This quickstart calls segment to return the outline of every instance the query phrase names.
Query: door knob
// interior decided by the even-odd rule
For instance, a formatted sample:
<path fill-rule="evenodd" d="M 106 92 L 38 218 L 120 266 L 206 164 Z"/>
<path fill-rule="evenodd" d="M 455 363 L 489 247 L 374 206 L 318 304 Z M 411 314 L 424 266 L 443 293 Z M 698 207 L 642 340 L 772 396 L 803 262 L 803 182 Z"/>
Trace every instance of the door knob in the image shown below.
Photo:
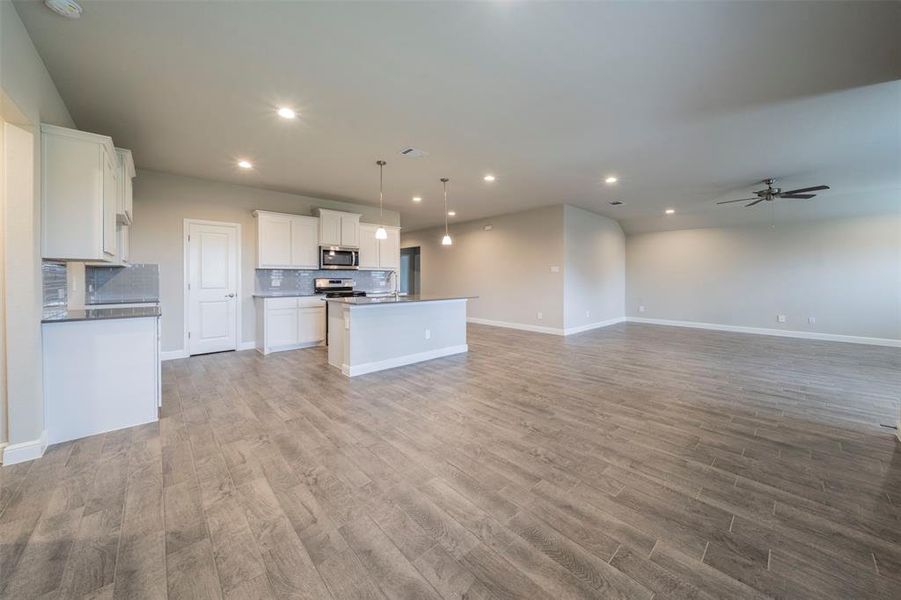
<path fill-rule="evenodd" d="M 236 294 L 234 293 L 230 293 L 225 296 L 229 298 L 234 298 Z"/>

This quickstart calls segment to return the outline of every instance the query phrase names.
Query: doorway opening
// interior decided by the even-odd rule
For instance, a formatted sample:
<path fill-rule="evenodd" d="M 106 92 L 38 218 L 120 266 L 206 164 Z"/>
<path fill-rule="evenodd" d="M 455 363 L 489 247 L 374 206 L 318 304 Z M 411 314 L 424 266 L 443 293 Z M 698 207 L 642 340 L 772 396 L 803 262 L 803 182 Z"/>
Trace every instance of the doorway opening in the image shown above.
<path fill-rule="evenodd" d="M 419 295 L 421 292 L 420 282 L 421 268 L 421 256 L 420 247 L 401 248 L 399 286 L 399 292 L 411 295 Z"/>

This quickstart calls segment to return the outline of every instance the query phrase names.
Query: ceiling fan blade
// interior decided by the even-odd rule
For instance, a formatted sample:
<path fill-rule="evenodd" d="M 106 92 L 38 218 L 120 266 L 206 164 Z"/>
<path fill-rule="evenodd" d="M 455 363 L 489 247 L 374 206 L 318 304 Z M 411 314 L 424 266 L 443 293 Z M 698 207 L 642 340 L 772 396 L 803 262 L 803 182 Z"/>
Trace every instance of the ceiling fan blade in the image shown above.
<path fill-rule="evenodd" d="M 831 188 L 826 185 L 821 185 L 812 187 L 798 189 L 782 192 L 782 196 L 821 190 L 827 190 Z"/>
<path fill-rule="evenodd" d="M 760 198 L 746 205 L 746 207 L 750 207 L 755 205 L 765 200 L 765 198 Z"/>
<path fill-rule="evenodd" d="M 725 204 L 739 202 L 743 202 L 751 200 L 755 200 L 758 198 L 754 197 L 756 198 L 749 198 L 733 200 L 717 202 L 717 204 Z"/>
<path fill-rule="evenodd" d="M 779 195 L 779 197 L 784 198 L 807 199 L 814 198 L 817 194 L 786 194 L 784 193 Z"/>

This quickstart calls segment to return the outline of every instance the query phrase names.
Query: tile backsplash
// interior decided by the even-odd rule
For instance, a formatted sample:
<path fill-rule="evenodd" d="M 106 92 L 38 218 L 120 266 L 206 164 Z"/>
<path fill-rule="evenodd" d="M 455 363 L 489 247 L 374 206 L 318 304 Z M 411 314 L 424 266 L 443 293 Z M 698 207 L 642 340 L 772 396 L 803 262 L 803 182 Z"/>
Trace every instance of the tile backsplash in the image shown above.
<path fill-rule="evenodd" d="M 67 268 L 64 263 L 60 263 L 48 261 L 43 261 L 42 268 L 43 306 L 46 312 L 55 310 L 65 310 L 68 302 L 67 285 Z"/>
<path fill-rule="evenodd" d="M 356 283 L 355 289 L 370 292 L 386 292 L 391 291 L 390 271 L 375 271 L 353 270 L 349 271 L 323 270 L 314 271 L 306 270 L 256 269 L 256 292 L 294 292 L 302 294 L 314 294 L 314 278 L 340 278 L 353 279 Z"/>
<path fill-rule="evenodd" d="M 133 264 L 127 267 L 85 266 L 85 305 L 122 303 L 154 302 L 159 300 L 159 266 L 155 264 Z"/>

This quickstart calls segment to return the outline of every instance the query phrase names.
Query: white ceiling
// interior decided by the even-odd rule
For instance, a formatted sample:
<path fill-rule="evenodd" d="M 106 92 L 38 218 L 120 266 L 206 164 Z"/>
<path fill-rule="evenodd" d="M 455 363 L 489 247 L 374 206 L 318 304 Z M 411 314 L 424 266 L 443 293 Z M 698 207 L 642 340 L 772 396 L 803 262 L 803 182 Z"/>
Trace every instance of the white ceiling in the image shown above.
<path fill-rule="evenodd" d="M 131 148 L 139 167 L 362 203 L 377 202 L 377 159 L 386 159 L 386 206 L 400 211 L 405 228 L 416 229 L 443 221 L 439 177 L 450 176 L 450 204 L 464 221 L 563 201 L 619 219 L 628 232 L 897 211 L 901 199 L 901 3 L 825 2 L 629 3 L 429 2 L 87 2 L 78 22 L 57 17 L 38 2 L 17 2 L 16 7 L 80 129 L 112 135 L 119 146 Z M 827 183 L 834 188 L 812 200 L 784 200 L 776 207 L 715 206 L 716 200 L 746 197 L 754 181 L 777 176 L 783 189 Z M 276 105 L 292 105 L 303 114 L 295 123 L 274 116 Z M 428 151 L 427 158 L 407 159 L 397 153 L 408 144 Z M 236 158 L 251 158 L 257 168 L 239 173 Z M 609 173 L 621 178 L 615 187 L 602 183 Z M 494 185 L 481 181 L 488 171 L 498 176 Z M 678 210 L 672 218 L 661 215 L 665 206 Z M 425 197 L 421 206 L 410 202 L 413 194 Z M 614 208 L 607 203 L 616 198 L 626 205 Z"/>

